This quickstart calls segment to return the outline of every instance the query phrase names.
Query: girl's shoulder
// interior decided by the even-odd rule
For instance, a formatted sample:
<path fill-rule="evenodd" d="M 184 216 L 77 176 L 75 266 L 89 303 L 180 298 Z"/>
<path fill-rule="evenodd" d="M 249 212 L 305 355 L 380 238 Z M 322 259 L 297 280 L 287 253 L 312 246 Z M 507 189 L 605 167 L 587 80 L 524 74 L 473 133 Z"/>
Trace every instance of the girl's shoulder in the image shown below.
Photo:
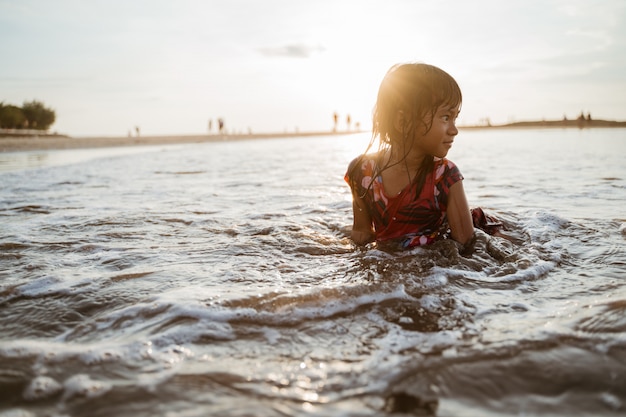
<path fill-rule="evenodd" d="M 351 161 L 344 177 L 345 181 L 349 183 L 353 187 L 361 187 L 364 179 L 369 178 L 368 181 L 372 181 L 378 170 L 377 165 L 378 157 L 378 153 L 368 153 L 360 155 Z"/>
<path fill-rule="evenodd" d="M 354 172 L 355 170 L 364 171 L 374 171 L 374 170 L 378 164 L 379 158 L 379 153 L 369 153 L 365 154 L 362 154 L 355 158 L 351 161 L 348 167 L 348 172 Z"/>
<path fill-rule="evenodd" d="M 434 163 L 433 176 L 434 174 L 434 181 L 437 183 L 443 181 L 451 185 L 456 182 L 463 179 L 463 176 L 460 171 L 456 164 L 449 160 L 445 158 L 435 158 Z"/>

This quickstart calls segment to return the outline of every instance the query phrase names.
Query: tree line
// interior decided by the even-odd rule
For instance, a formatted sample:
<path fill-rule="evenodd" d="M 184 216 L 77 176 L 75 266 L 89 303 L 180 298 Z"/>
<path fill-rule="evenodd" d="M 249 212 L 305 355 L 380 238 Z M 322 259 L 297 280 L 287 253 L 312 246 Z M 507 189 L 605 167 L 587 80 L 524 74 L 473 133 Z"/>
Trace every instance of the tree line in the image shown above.
<path fill-rule="evenodd" d="M 23 129 L 48 130 L 55 121 L 56 115 L 54 110 L 46 107 L 42 102 L 34 100 L 29 102 L 27 101 L 20 107 L 2 102 L 0 102 L 0 128 L 7 129 Z"/>

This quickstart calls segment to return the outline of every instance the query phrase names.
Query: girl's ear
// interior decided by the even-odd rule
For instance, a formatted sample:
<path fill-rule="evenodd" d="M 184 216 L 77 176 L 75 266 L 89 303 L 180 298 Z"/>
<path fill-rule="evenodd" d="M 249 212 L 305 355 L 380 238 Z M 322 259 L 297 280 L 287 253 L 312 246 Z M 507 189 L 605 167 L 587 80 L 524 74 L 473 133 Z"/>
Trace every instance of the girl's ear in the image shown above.
<path fill-rule="evenodd" d="M 394 119 L 394 127 L 396 131 L 401 133 L 404 134 L 405 126 L 405 122 L 406 122 L 404 113 L 402 110 L 398 110 Z"/>

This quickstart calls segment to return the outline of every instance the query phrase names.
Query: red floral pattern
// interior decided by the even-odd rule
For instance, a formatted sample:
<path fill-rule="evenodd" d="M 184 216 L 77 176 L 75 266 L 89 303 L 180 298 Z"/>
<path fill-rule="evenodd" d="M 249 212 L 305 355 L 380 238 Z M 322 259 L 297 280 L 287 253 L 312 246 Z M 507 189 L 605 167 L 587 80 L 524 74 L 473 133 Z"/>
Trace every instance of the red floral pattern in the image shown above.
<path fill-rule="evenodd" d="M 417 196 L 417 184 L 411 184 L 395 196 L 386 196 L 381 175 L 374 176 L 377 169 L 375 155 L 364 155 L 352 161 L 346 174 L 345 179 L 351 187 L 354 193 L 363 199 L 372 218 L 377 241 L 381 242 L 393 240 L 399 240 L 403 247 L 408 247 L 430 244 L 439 239 L 447 230 L 446 212 L 449 190 L 454 183 L 464 178 L 454 163 L 444 158 L 435 158 L 433 171 L 427 175 L 423 188 Z"/>

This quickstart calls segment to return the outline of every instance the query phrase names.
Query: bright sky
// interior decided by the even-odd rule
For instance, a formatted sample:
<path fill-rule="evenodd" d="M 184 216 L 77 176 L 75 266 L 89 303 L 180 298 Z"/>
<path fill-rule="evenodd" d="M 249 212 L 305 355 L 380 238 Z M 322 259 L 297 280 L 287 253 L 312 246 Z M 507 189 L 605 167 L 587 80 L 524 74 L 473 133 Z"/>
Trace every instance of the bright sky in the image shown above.
<path fill-rule="evenodd" d="M 57 119 L 51 130 L 75 136 L 124 135 L 138 125 L 142 134 L 206 134 L 209 120 L 223 117 L 229 132 L 267 132 L 331 130 L 334 111 L 340 115 L 340 128 L 345 127 L 346 114 L 367 129 L 380 80 L 393 63 L 418 61 L 438 65 L 456 78 L 465 96 L 459 124 L 476 124 L 487 118 L 494 124 L 523 120 L 574 118 L 582 111 L 602 120 L 626 120 L 626 2 L 622 0 L 371 0 L 31 0 L 0 0 L 0 101 L 21 106 L 24 101 L 39 100 L 56 111 Z"/>

